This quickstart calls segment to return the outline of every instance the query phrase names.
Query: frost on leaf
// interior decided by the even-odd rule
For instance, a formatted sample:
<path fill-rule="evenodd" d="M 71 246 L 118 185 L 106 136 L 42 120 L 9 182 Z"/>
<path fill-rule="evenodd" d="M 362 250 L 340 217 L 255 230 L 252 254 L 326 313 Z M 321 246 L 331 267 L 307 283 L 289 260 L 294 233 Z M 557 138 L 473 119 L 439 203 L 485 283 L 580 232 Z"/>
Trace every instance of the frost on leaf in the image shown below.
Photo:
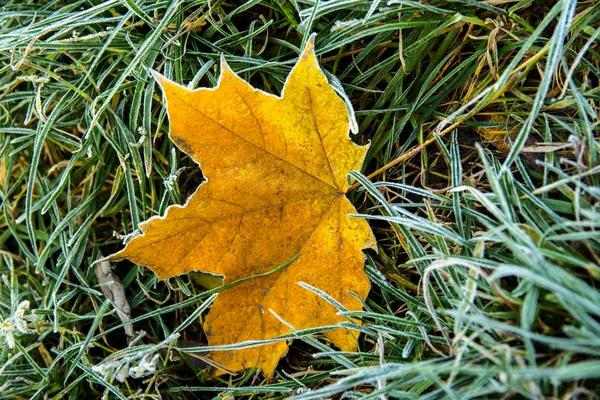
<path fill-rule="evenodd" d="M 204 327 L 210 346 L 214 346 L 267 339 L 290 333 L 290 326 L 299 329 L 335 324 L 346 319 L 337 315 L 337 309 L 314 293 L 298 286 L 301 281 L 326 293 L 349 310 L 362 310 L 361 300 L 366 298 L 370 285 L 363 269 L 364 262 L 362 249 L 375 246 L 374 238 L 366 220 L 348 217 L 356 211 L 345 195 L 349 187 L 347 175 L 351 170 L 360 170 L 367 147 L 354 144 L 348 137 L 349 117 L 345 104 L 335 93 L 317 63 L 312 36 L 287 80 L 281 97 L 257 90 L 235 74 L 223 59 L 219 84 L 213 89 L 190 90 L 159 75 L 154 74 L 164 93 L 170 120 L 170 138 L 200 166 L 207 179 L 183 206 L 171 206 L 163 217 L 154 217 L 139 226 L 143 233 L 131 240 L 123 250 L 111 256 L 111 260 L 127 259 L 151 268 L 161 280 L 195 270 L 223 276 L 225 284 L 256 276 L 220 293 L 206 319 Z M 289 346 L 284 340 L 273 344 L 233 351 L 216 351 L 209 354 L 215 363 L 235 372 L 256 366 L 269 377 Z M 324 333 L 341 350 L 352 351 L 357 348 L 356 331 L 339 328 Z M 288 265 L 272 273 L 268 272 L 293 259 Z"/>
<path fill-rule="evenodd" d="M 9 349 L 14 349 L 18 338 L 21 335 L 35 333 L 39 333 L 48 326 L 44 317 L 33 313 L 26 314 L 30 307 L 30 302 L 27 300 L 23 300 L 17 307 L 12 316 L 0 322 L 0 339 L 6 344 Z"/>

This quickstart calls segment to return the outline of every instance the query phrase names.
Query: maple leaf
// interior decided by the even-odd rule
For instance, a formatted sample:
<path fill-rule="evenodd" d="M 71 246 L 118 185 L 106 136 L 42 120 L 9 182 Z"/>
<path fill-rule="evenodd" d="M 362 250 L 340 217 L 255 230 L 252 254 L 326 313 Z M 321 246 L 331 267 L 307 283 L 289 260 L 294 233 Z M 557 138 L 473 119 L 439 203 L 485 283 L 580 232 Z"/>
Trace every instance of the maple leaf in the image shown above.
<path fill-rule="evenodd" d="M 195 270 L 224 276 L 224 284 L 262 274 L 221 292 L 212 306 L 204 325 L 209 345 L 214 346 L 273 338 L 290 332 L 289 326 L 299 329 L 335 324 L 344 321 L 335 307 L 297 283 L 304 282 L 327 293 L 349 310 L 360 310 L 370 288 L 364 268 L 362 249 L 375 246 L 374 236 L 365 220 L 348 217 L 357 211 L 345 196 L 349 186 L 347 175 L 351 170 L 360 170 L 368 146 L 358 146 L 348 138 L 349 118 L 344 102 L 337 96 L 320 69 L 314 51 L 314 36 L 312 36 L 287 80 L 281 98 L 256 89 L 236 75 L 222 58 L 219 84 L 213 89 L 189 90 L 155 73 L 165 95 L 170 121 L 170 138 L 200 166 L 207 179 L 183 206 L 170 206 L 164 217 L 154 217 L 139 225 L 143 234 L 132 239 L 123 250 L 111 256 L 112 260 L 128 259 L 151 268 L 161 280 Z M 272 344 L 233 351 L 212 352 L 209 357 L 230 371 L 236 372 L 256 366 L 269 378 L 289 346 L 284 340 Z M 356 331 L 338 328 L 324 333 L 342 351 L 357 350 Z M 291 260 L 289 264 L 271 273 L 266 273 Z M 271 310 L 283 319 L 288 326 L 275 317 Z"/>

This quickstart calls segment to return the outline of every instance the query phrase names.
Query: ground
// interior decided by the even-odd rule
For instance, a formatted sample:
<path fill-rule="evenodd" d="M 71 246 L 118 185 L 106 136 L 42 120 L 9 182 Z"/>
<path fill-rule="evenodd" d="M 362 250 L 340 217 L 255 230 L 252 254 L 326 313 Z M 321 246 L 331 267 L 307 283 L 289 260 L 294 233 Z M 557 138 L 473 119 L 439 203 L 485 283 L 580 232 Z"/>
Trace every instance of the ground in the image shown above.
<path fill-rule="evenodd" d="M 594 1 L 471 1 L 262 0 L 247 1 L 90 1 L 4 1 L 0 19 L 0 398 L 256 398 L 456 398 L 596 398 L 600 376 L 600 212 L 599 78 L 600 4 Z M 350 175 L 355 184 L 348 197 L 374 230 L 378 251 L 365 251 L 365 269 L 373 285 L 363 312 L 352 315 L 363 321 L 359 352 L 341 353 L 317 331 L 296 339 L 268 383 L 258 370 L 209 380 L 207 360 L 191 357 L 180 349 L 205 345 L 202 322 L 219 284 L 195 273 L 160 281 L 149 269 L 131 263 L 93 264 L 95 260 L 119 250 L 144 219 L 162 214 L 169 205 L 182 204 L 204 178 L 194 163 L 167 138 L 169 126 L 161 91 L 148 70 L 153 69 L 190 88 L 215 86 L 221 55 L 242 78 L 270 93 L 278 94 L 306 39 L 314 31 L 316 52 L 328 79 L 356 114 L 359 132 L 350 136 L 358 144 L 371 144 L 363 169 Z"/>

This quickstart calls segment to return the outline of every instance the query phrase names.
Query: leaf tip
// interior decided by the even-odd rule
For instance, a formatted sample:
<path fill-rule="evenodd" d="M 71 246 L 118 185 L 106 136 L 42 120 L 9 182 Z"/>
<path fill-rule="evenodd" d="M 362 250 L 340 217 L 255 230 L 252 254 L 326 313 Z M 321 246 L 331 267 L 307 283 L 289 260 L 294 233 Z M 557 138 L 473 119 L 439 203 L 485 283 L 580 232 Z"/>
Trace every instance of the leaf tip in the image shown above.
<path fill-rule="evenodd" d="M 226 75 L 235 75 L 235 73 L 231 68 L 226 60 L 225 55 L 221 53 L 220 59 L 221 79 Z"/>
<path fill-rule="evenodd" d="M 167 79 L 167 78 L 156 70 L 150 69 L 149 71 L 150 73 L 153 77 L 159 84 L 162 88 Z"/>
<path fill-rule="evenodd" d="M 309 37 L 306 43 L 302 52 L 301 58 L 308 58 L 308 56 L 312 53 L 314 56 L 314 49 L 315 43 L 316 33 L 312 33 Z"/>

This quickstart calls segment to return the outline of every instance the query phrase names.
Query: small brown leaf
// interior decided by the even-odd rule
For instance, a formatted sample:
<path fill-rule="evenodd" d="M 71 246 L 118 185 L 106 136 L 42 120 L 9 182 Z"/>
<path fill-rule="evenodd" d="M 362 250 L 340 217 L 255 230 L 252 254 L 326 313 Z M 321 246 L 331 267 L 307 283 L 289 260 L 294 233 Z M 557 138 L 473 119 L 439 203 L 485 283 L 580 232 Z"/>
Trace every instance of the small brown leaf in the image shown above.
<path fill-rule="evenodd" d="M 99 252 L 98 256 L 98 260 L 96 263 L 95 272 L 101 291 L 114 307 L 120 319 L 124 324 L 124 328 L 127 335 L 130 337 L 134 336 L 133 326 L 129 321 L 131 320 L 130 307 L 126 297 L 124 288 L 118 276 L 113 273 L 109 261 L 103 258 L 103 257 Z"/>

